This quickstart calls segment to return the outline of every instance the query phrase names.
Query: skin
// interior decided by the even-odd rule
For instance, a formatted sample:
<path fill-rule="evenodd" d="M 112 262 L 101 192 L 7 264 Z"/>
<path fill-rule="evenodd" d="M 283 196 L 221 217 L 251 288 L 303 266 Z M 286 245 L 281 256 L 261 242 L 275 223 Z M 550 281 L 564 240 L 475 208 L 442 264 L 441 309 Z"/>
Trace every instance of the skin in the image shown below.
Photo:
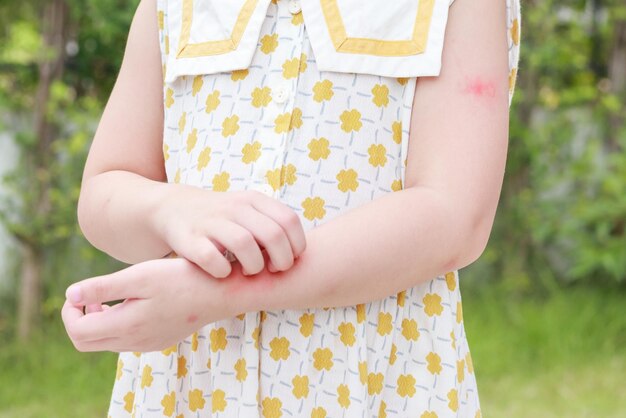
<path fill-rule="evenodd" d="M 118 255 L 141 262 L 120 271 L 79 281 L 68 288 L 62 314 L 66 330 L 76 348 L 81 351 L 159 351 L 189 336 L 201 326 L 245 312 L 354 305 L 386 297 L 472 263 L 482 254 L 489 238 L 502 186 L 508 142 L 508 54 L 504 2 L 493 0 L 456 0 L 450 9 L 440 77 L 419 77 L 414 101 L 404 189 L 378 198 L 305 232 L 306 247 L 286 270 L 268 271 L 269 251 L 261 251 L 266 266 L 255 275 L 243 275 L 241 261 L 232 262 L 229 277 L 217 278 L 186 257 L 158 259 L 170 251 L 166 225 L 171 222 L 169 202 L 183 198 L 176 185 L 158 184 L 121 171 L 94 176 L 85 197 L 82 227 L 92 232 L 90 237 Z M 161 143 L 159 113 L 163 95 L 151 91 L 145 106 L 125 109 L 128 113 L 112 110 L 101 128 L 103 141 L 114 141 L 114 126 L 138 125 L 131 129 L 139 138 L 136 151 L 153 158 L 148 161 L 128 159 L 126 169 L 139 173 L 152 170 L 153 178 L 159 179 Z M 156 56 L 154 0 L 143 0 L 131 30 L 129 63 L 119 76 L 127 79 L 113 94 L 109 105 L 116 108 L 132 91 L 139 78 L 160 78 L 160 65 Z M 137 62 L 132 53 L 140 49 L 149 51 L 152 62 Z M 95 219 L 96 208 L 107 200 L 103 219 Z M 106 191 L 100 201 L 93 191 L 96 186 Z M 121 231 L 129 227 L 127 242 L 122 242 Z M 121 299 L 125 302 L 108 307 L 103 303 Z M 106 159 L 101 148 L 92 157 Z M 132 249 L 130 243 L 148 245 L 142 249 Z"/>

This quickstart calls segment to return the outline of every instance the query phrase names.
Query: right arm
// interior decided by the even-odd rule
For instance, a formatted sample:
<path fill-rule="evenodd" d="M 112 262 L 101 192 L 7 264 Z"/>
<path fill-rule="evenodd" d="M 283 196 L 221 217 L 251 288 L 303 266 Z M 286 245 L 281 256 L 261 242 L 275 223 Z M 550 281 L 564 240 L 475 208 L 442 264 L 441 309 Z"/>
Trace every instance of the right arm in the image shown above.
<path fill-rule="evenodd" d="M 103 114 L 91 146 L 84 170 L 77 211 L 79 225 L 84 235 L 93 246 L 121 261 L 132 264 L 165 256 L 173 250 L 218 277 L 224 277 L 231 272 L 230 262 L 220 254 L 226 247 L 240 260 L 250 274 L 260 272 L 265 264 L 260 245 L 264 246 L 271 258 L 272 269 L 287 270 L 305 247 L 304 233 L 297 214 L 281 202 L 255 191 L 214 192 L 194 186 L 167 182 L 163 154 L 163 76 L 158 33 L 156 0 L 141 0 L 132 22 L 120 72 Z"/>
<path fill-rule="evenodd" d="M 167 183 L 161 146 L 163 125 L 163 80 L 158 35 L 156 4 L 154 0 L 142 0 L 139 5 L 132 22 L 120 71 L 94 137 L 85 165 L 77 211 L 79 225 L 85 236 L 95 247 L 124 262 L 131 264 L 164 256 L 172 250 L 154 228 L 154 216 L 163 200 L 172 189 L 172 185 Z"/>

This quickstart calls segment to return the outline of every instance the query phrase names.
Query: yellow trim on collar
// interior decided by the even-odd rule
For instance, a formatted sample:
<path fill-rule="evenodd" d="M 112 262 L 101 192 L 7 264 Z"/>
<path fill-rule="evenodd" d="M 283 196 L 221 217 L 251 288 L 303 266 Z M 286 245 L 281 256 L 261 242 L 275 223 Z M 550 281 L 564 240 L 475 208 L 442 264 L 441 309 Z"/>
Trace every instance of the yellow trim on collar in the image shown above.
<path fill-rule="evenodd" d="M 191 31 L 193 15 L 193 0 L 183 0 L 182 11 L 182 25 L 181 32 L 177 54 L 177 58 L 188 58 L 211 55 L 222 54 L 236 49 L 243 35 L 255 8 L 259 0 L 247 0 L 240 11 L 235 24 L 231 33 L 231 37 L 227 39 L 190 44 L 189 41 Z"/>
<path fill-rule="evenodd" d="M 353 38 L 347 36 L 343 20 L 341 16 L 336 0 L 320 0 L 322 8 L 332 40 L 336 50 L 340 52 L 375 55 L 380 56 L 399 56 L 412 55 L 423 53 L 426 48 L 429 30 L 434 8 L 435 0 L 420 0 L 414 27 L 412 40 L 387 40 L 368 38 Z"/>

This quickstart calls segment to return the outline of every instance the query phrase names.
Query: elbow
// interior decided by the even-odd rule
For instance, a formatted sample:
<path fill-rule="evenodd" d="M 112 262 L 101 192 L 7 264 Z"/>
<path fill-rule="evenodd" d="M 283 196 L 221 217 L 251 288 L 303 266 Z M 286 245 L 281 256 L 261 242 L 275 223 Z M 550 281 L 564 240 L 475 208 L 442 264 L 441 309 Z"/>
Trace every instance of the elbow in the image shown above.
<path fill-rule="evenodd" d="M 76 209 L 76 215 L 78 227 L 85 238 L 91 245 L 101 250 L 102 250 L 97 237 L 97 227 L 96 223 L 103 220 L 97 218 L 101 217 L 104 212 L 103 207 L 99 207 L 98 214 L 93 213 L 94 209 L 91 201 L 93 195 L 89 185 L 89 180 L 84 180 L 81 186 Z"/>
<path fill-rule="evenodd" d="M 484 252 L 487 246 L 493 225 L 494 217 L 484 214 L 474 217 L 469 224 L 468 231 L 465 235 L 465 245 L 462 246 L 462 250 L 459 259 L 460 268 L 466 267 L 479 259 Z"/>
<path fill-rule="evenodd" d="M 80 230 L 82 234 L 85 238 L 91 244 L 95 246 L 92 235 L 92 230 L 91 226 L 92 222 L 92 217 L 90 214 L 90 207 L 89 207 L 87 194 L 85 186 L 82 185 L 77 204 L 76 213 L 77 222 Z"/>

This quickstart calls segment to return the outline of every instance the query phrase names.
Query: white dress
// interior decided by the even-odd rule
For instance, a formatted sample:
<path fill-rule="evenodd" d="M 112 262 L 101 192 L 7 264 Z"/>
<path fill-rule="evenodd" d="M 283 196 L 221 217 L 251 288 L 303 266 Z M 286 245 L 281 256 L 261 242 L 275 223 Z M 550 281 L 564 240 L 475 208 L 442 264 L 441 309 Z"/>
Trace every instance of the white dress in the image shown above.
<path fill-rule="evenodd" d="M 160 37 L 164 69 L 165 124 L 163 149 L 168 181 L 222 191 L 257 189 L 280 200 L 297 212 L 306 230 L 381 196 L 402 190 L 416 76 L 438 74 L 449 0 L 402 0 L 392 4 L 378 0 L 367 3 L 350 0 L 257 0 L 158 0 Z M 477 385 L 464 326 L 458 271 L 453 271 L 383 299 L 351 307 L 251 312 L 204 326 L 188 338 L 161 352 L 120 353 L 108 415 L 112 417 L 415 417 L 481 417 Z M 519 50 L 519 0 L 507 0 L 507 17 L 510 51 L 510 95 L 514 87 Z M 406 30 L 415 37 L 403 42 L 374 42 L 376 35 L 399 39 Z M 353 9 L 359 18 L 368 17 L 374 23 L 361 29 L 351 15 Z M 390 18 L 399 20 L 397 25 L 388 25 Z"/>

